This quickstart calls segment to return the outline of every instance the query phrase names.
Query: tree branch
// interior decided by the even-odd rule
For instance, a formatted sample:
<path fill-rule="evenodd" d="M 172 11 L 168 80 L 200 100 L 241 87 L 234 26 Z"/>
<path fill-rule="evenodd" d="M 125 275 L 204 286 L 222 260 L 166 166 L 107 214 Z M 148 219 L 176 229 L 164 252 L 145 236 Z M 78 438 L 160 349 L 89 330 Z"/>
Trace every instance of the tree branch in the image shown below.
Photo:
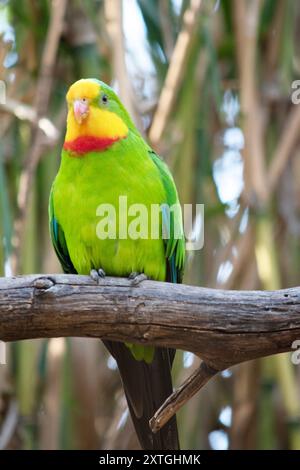
<path fill-rule="evenodd" d="M 88 276 L 68 275 L 33 275 L 13 278 L 0 278 L 0 340 L 11 341 L 47 337 L 65 337 L 69 336 L 96 337 L 125 342 L 134 342 L 174 348 L 191 351 L 198 355 L 213 368 L 220 370 L 243 361 L 291 350 L 291 345 L 294 340 L 300 338 L 300 287 L 276 291 L 226 291 L 150 281 L 145 281 L 137 287 L 133 287 L 130 280 L 119 278 L 106 278 L 97 284 Z"/>
<path fill-rule="evenodd" d="M 49 274 L 0 279 L 0 341 L 10 341 L 48 337 L 65 337 L 69 336 L 94 337 L 118 341 L 146 344 L 190 351 L 200 356 L 203 362 L 199 369 L 162 405 L 151 421 L 152 429 L 156 431 L 167 422 L 170 417 L 213 376 L 218 372 L 241 362 L 291 350 L 293 341 L 300 338 L 300 287 L 276 291 L 228 291 L 148 281 L 134 287 L 130 280 L 119 278 L 105 278 L 97 283 L 87 276 Z"/>
<path fill-rule="evenodd" d="M 114 73 L 119 85 L 119 95 L 129 113 L 133 118 L 134 122 L 138 125 L 139 130 L 142 130 L 142 123 L 140 122 L 140 118 L 133 104 L 133 92 L 131 85 L 126 63 L 126 49 L 123 28 L 123 21 L 122 0 L 105 0 L 104 5 L 106 27 L 110 38 L 112 49 L 113 63 Z"/>
<path fill-rule="evenodd" d="M 172 111 L 172 107 L 183 79 L 186 63 L 193 39 L 197 31 L 199 16 L 201 10 L 202 0 L 191 0 L 183 16 L 183 24 L 182 29 L 178 36 L 170 62 L 164 85 L 159 99 L 157 108 L 153 118 L 152 124 L 149 133 L 149 137 L 150 141 L 154 147 L 158 145 L 167 123 L 170 115 Z"/>
<path fill-rule="evenodd" d="M 184 404 L 191 398 L 214 376 L 218 373 L 218 371 L 210 367 L 203 361 L 202 361 L 199 367 L 162 405 L 151 419 L 149 423 L 152 431 L 155 433 L 159 431 Z"/>
<path fill-rule="evenodd" d="M 293 149 L 299 138 L 300 112 L 300 106 L 294 106 L 291 110 L 287 119 L 286 124 L 283 131 L 278 144 L 270 166 L 269 175 L 269 188 L 270 196 L 274 191 L 283 172 L 291 156 Z"/>
<path fill-rule="evenodd" d="M 245 140 L 245 146 L 243 152 L 244 156 L 245 168 L 244 174 L 245 178 L 245 187 L 244 194 L 246 202 L 251 205 L 258 203 L 264 205 L 267 200 L 265 153 L 264 143 L 265 121 L 262 107 L 257 85 L 257 64 L 256 60 L 259 25 L 262 5 L 262 0 L 253 0 L 249 2 L 245 0 L 235 0 L 234 5 L 234 19 L 236 34 L 236 39 L 237 55 L 240 78 L 241 110 L 243 115 Z"/>

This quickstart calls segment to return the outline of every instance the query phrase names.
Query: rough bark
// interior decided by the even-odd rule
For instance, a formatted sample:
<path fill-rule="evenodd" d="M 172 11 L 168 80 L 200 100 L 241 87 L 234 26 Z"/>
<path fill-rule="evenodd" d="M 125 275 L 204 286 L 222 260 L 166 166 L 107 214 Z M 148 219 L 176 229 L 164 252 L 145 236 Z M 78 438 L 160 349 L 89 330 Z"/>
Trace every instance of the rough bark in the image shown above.
<path fill-rule="evenodd" d="M 156 345 L 192 351 L 201 357 L 205 363 L 216 370 L 220 370 L 241 362 L 252 359 L 291 350 L 293 341 L 300 338 L 300 287 L 277 291 L 227 291 L 149 281 L 144 281 L 137 287 L 132 286 L 130 280 L 117 278 L 107 278 L 96 284 L 90 277 L 69 275 L 32 275 L 12 278 L 0 278 L 0 340 L 5 341 L 62 336 L 97 337 L 105 339 Z"/>

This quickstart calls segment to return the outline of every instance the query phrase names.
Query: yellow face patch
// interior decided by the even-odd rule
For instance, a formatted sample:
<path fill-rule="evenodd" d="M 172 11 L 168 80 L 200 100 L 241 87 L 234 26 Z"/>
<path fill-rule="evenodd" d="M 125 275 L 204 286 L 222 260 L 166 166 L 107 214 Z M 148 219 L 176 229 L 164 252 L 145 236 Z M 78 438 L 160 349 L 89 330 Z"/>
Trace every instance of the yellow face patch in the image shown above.
<path fill-rule="evenodd" d="M 67 100 L 69 108 L 67 120 L 67 129 L 65 141 L 69 142 L 84 136 L 90 137 L 91 136 L 106 139 L 123 138 L 127 136 L 128 132 L 128 128 L 121 118 L 116 114 L 107 109 L 103 109 L 91 103 L 96 98 L 100 95 L 101 89 L 100 85 L 92 81 L 83 79 L 78 81 L 71 86 L 67 94 Z M 77 100 L 85 98 L 89 101 L 89 108 L 87 117 L 80 123 L 75 120 L 73 105 L 74 100 Z"/>
<path fill-rule="evenodd" d="M 67 101 L 69 105 L 75 100 L 85 98 L 89 100 L 95 99 L 99 94 L 101 89 L 100 85 L 90 80 L 82 79 L 76 82 L 70 87 L 68 92 L 66 96 Z"/>
<path fill-rule="evenodd" d="M 114 137 L 122 138 L 128 135 L 128 128 L 119 116 L 107 110 L 103 110 L 90 105 L 88 117 L 80 124 L 75 120 L 73 109 L 70 107 L 67 120 L 67 126 L 66 141 L 69 142 L 81 136 L 93 136 L 101 138 L 116 138 Z"/>

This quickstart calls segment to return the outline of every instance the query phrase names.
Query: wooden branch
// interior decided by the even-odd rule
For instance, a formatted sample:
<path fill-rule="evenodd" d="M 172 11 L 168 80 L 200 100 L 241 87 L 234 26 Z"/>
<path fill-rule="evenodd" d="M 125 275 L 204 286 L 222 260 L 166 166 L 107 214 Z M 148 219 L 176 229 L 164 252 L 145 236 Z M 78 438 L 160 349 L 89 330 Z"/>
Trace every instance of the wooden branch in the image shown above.
<path fill-rule="evenodd" d="M 296 339 L 300 339 L 300 287 L 276 291 L 226 291 L 150 281 L 145 281 L 135 288 L 130 280 L 119 278 L 106 278 L 97 283 L 87 276 L 69 275 L 52 275 L 48 274 L 8 278 L 0 278 L 0 341 L 11 341 L 47 337 L 65 337 L 69 336 L 94 337 L 126 342 L 134 342 L 176 348 L 193 352 L 201 357 L 211 367 L 220 370 L 243 361 L 291 350 L 291 344 Z"/>
<path fill-rule="evenodd" d="M 198 369 L 175 391 L 162 405 L 149 422 L 151 430 L 155 433 L 159 431 L 184 404 L 191 398 L 214 376 L 218 373 L 218 371 L 210 367 L 203 361 L 202 361 Z"/>
<path fill-rule="evenodd" d="M 44 136 L 52 143 L 57 143 L 60 133 L 58 127 L 49 119 L 45 117 L 38 119 L 36 109 L 26 104 L 11 98 L 6 98 L 6 102 L 3 104 L 0 103 L 0 110 L 13 115 L 18 119 L 30 122 L 32 124 L 43 132 Z"/>
<path fill-rule="evenodd" d="M 257 64 L 256 60 L 258 33 L 262 4 L 262 0 L 255 0 L 248 2 L 245 0 L 234 0 L 234 21 L 236 38 L 237 58 L 239 68 L 240 82 L 240 91 L 241 109 L 243 117 L 243 128 L 245 136 L 245 147 L 243 151 L 245 166 L 244 177 L 245 181 L 244 198 L 247 203 L 252 206 L 258 203 L 263 206 L 267 201 L 266 174 L 266 163 L 264 144 L 265 121 L 257 84 Z"/>
<path fill-rule="evenodd" d="M 169 117 L 172 111 L 172 108 L 184 76 L 185 66 L 191 46 L 199 24 L 199 18 L 202 4 L 202 0 L 191 0 L 183 16 L 183 24 L 182 29 L 178 36 L 171 59 L 165 81 L 158 103 L 157 109 L 155 113 L 149 133 L 149 137 L 151 144 L 155 147 L 157 146 L 165 129 Z"/>
<path fill-rule="evenodd" d="M 276 188 L 279 180 L 292 154 L 292 152 L 299 138 L 300 114 L 300 106 L 294 106 L 291 110 L 287 120 L 278 144 L 270 166 L 269 173 L 269 187 L 270 197 Z"/>
<path fill-rule="evenodd" d="M 140 131 L 142 131 L 142 123 L 133 102 L 133 91 L 131 85 L 126 63 L 126 49 L 123 28 L 123 19 L 122 0 L 104 0 L 105 23 L 110 39 L 112 49 L 113 67 L 113 71 L 119 87 L 119 95 L 123 103 L 136 124 Z"/>
<path fill-rule="evenodd" d="M 95 282 L 88 276 L 48 274 L 8 278 L 0 278 L 0 340 L 5 341 L 52 337 L 96 337 L 105 339 L 181 349 L 193 352 L 202 358 L 203 362 L 198 370 L 176 391 L 166 401 L 151 420 L 151 428 L 156 431 L 167 422 L 169 418 L 217 372 L 244 361 L 292 350 L 292 343 L 300 337 L 300 287 L 275 291 L 228 291 L 148 281 L 135 287 L 129 279 L 107 278 Z"/>
<path fill-rule="evenodd" d="M 170 9 L 171 7 L 169 3 L 164 0 L 159 0 L 158 6 L 160 25 L 161 23 L 161 32 L 164 46 L 164 50 L 169 62 L 172 56 L 175 44 L 173 34 L 172 17 L 170 13 Z"/>

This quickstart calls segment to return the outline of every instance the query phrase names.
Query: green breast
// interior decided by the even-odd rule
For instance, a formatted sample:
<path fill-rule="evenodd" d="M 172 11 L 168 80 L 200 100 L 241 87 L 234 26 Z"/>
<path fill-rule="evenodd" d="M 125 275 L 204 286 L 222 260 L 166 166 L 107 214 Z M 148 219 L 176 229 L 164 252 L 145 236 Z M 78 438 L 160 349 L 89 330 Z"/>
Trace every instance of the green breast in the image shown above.
<path fill-rule="evenodd" d="M 152 279 L 165 280 L 166 272 L 166 265 L 164 245 L 160 235 L 158 239 L 151 239 L 151 205 L 166 203 L 166 194 L 157 168 L 148 154 L 147 147 L 136 141 L 136 146 L 129 138 L 115 144 L 108 150 L 101 152 L 92 152 L 81 158 L 73 158 L 63 151 L 61 166 L 53 187 L 53 200 L 55 216 L 64 232 L 70 257 L 75 268 L 79 274 L 88 274 L 92 268 L 103 268 L 107 275 L 118 276 L 127 276 L 132 272 L 143 272 Z M 129 225 L 140 214 L 139 208 L 133 204 L 142 204 L 149 216 L 148 223 L 148 236 L 144 239 L 121 238 L 124 234 L 124 210 L 121 211 L 121 221 L 120 221 L 120 196 L 123 197 L 121 207 L 125 208 L 125 200 L 132 214 L 128 218 Z M 99 208 L 105 210 L 104 204 L 108 204 L 110 209 L 115 207 L 116 223 L 116 237 L 112 239 L 98 239 L 97 230 L 105 214 L 99 215 Z M 161 226 L 158 233 L 161 234 Z M 134 215 L 135 210 L 139 211 Z"/>

